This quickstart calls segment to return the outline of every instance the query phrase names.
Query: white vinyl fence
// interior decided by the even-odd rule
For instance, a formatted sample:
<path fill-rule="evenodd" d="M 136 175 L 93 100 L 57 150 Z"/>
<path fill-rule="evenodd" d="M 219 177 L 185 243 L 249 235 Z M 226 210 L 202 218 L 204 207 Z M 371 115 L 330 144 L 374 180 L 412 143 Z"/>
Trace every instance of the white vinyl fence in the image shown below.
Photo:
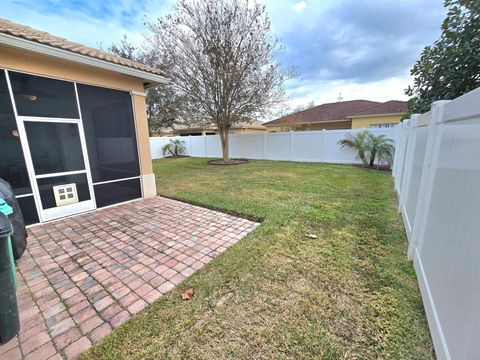
<path fill-rule="evenodd" d="M 289 132 L 250 134 L 238 134 L 230 135 L 229 151 L 232 158 L 238 158 L 293 161 L 306 162 L 349 163 L 357 163 L 355 151 L 347 148 L 341 149 L 337 142 L 342 139 L 348 134 L 355 134 L 365 129 L 348 129 L 346 130 L 332 130 Z M 163 158 L 162 146 L 174 139 L 183 139 L 186 149 L 186 156 L 199 157 L 222 158 L 222 153 L 219 135 L 208 135 L 206 136 L 169 137 L 150 137 L 151 154 L 153 159 Z M 397 133 L 397 128 L 387 128 L 383 129 L 367 129 L 377 135 L 383 134 L 395 141 Z"/>
<path fill-rule="evenodd" d="M 408 257 L 413 259 L 436 352 L 437 359 L 480 359 L 480 88 L 452 101 L 439 101 L 432 104 L 431 111 L 421 115 L 415 115 L 400 125 L 393 171 L 395 187 L 399 200 L 399 208 L 402 214 L 409 243 Z"/>

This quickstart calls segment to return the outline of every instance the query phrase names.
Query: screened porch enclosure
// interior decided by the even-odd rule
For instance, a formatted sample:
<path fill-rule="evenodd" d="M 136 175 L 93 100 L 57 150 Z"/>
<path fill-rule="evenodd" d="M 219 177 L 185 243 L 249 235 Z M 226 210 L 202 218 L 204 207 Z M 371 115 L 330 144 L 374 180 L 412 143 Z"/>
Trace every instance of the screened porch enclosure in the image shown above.
<path fill-rule="evenodd" d="M 42 222 L 131 200 L 142 197 L 139 158 L 131 94 L 129 92 L 40 76 L 0 69 L 0 177 L 10 183 L 20 204 L 27 224 Z"/>

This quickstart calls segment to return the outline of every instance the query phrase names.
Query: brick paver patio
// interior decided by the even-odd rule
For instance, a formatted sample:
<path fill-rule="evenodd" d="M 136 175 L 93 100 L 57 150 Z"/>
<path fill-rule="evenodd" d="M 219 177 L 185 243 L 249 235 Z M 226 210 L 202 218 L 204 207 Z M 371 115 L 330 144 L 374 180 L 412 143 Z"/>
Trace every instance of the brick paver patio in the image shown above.
<path fill-rule="evenodd" d="M 6 360 L 23 359 L 72 359 L 110 333 L 114 329 L 173 288 L 183 280 L 257 227 L 258 223 L 199 207 L 163 198 L 157 197 L 138 201 L 33 227 L 29 230 L 30 236 L 27 250 L 18 264 L 18 290 L 17 295 L 21 321 L 21 329 L 19 337 L 0 347 L 0 358 Z"/>

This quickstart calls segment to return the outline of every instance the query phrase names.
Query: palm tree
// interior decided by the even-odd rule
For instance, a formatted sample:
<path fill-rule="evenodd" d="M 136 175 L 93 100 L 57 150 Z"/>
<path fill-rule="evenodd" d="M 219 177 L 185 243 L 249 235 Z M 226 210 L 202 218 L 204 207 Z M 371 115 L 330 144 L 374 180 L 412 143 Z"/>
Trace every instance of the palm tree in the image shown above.
<path fill-rule="evenodd" d="M 357 159 L 361 160 L 364 167 L 373 167 L 376 157 L 379 162 L 383 162 L 390 165 L 393 161 L 394 150 L 393 141 L 384 135 L 376 135 L 367 131 L 363 131 L 358 133 L 354 136 L 348 133 L 345 138 L 337 142 L 343 148 L 348 147 L 354 149 L 357 153 Z"/>
<path fill-rule="evenodd" d="M 393 140 L 388 138 L 384 135 L 376 135 L 367 132 L 367 150 L 369 154 L 369 167 L 373 167 L 376 156 L 379 162 L 385 162 L 390 165 L 391 165 L 393 159 L 394 151 Z"/>
<path fill-rule="evenodd" d="M 345 138 L 338 141 L 338 143 L 342 149 L 346 147 L 351 148 L 357 152 L 357 159 L 362 161 L 364 167 L 368 167 L 368 162 L 367 158 L 366 153 L 368 149 L 368 131 L 363 131 L 358 133 L 354 136 L 348 133 Z"/>
<path fill-rule="evenodd" d="M 184 145 L 184 141 L 177 139 L 173 140 L 169 140 L 171 141 L 162 147 L 163 156 L 164 154 L 165 156 L 168 151 L 172 156 L 176 156 L 184 154 L 186 149 Z"/>

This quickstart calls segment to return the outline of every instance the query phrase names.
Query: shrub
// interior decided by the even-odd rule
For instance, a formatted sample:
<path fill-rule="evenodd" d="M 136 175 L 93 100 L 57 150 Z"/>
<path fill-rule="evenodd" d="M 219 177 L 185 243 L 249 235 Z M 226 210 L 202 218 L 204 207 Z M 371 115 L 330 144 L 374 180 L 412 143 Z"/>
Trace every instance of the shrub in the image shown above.
<path fill-rule="evenodd" d="M 177 139 L 173 140 L 170 140 L 169 143 L 165 144 L 162 148 L 163 155 L 165 156 L 170 153 L 170 156 L 179 156 L 184 155 L 186 150 L 184 141 Z"/>
<path fill-rule="evenodd" d="M 364 167 L 373 167 L 376 158 L 379 163 L 385 163 L 391 165 L 393 161 L 394 150 L 393 141 L 384 135 L 376 135 L 367 131 L 362 131 L 353 136 L 354 135 L 349 134 L 343 139 L 339 140 L 338 143 L 342 148 L 349 147 L 357 152 L 357 159 L 361 160 Z"/>

